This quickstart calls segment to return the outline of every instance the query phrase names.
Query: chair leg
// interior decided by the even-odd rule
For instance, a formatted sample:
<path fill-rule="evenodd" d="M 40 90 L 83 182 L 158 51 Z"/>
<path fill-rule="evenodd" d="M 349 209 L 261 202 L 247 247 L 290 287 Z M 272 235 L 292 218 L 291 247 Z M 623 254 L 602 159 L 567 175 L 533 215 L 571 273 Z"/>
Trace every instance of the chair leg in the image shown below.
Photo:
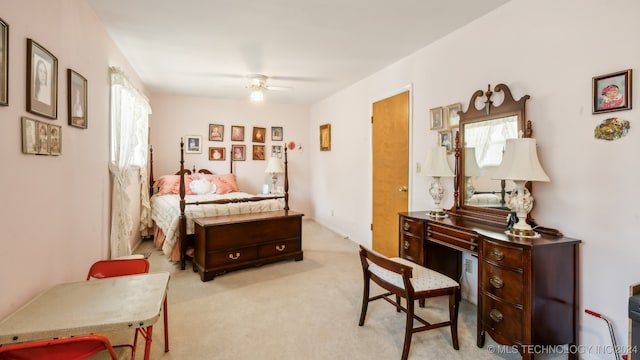
<path fill-rule="evenodd" d="M 405 336 L 402 355 L 401 360 L 406 360 L 408 357 L 412 338 L 413 330 L 414 308 L 414 301 L 407 298 L 406 305 L 406 317 Z"/>
<path fill-rule="evenodd" d="M 169 339 L 168 330 L 169 332 L 168 326 L 168 322 L 167 301 L 167 296 L 165 295 L 163 308 L 164 322 L 164 330 L 165 348 L 165 352 L 169 352 Z"/>
<path fill-rule="evenodd" d="M 457 329 L 460 298 L 461 296 L 459 287 L 454 292 L 454 293 L 449 295 L 449 309 L 451 326 L 451 334 L 453 347 L 456 351 L 459 349 L 458 334 Z"/>
<path fill-rule="evenodd" d="M 136 348 L 138 337 L 138 335 L 140 331 L 137 327 L 134 332 L 134 338 L 133 342 L 132 347 L 131 359 L 135 359 L 136 352 Z"/>
<path fill-rule="evenodd" d="M 363 296 L 361 309 L 361 313 L 359 322 L 359 326 L 363 326 L 364 324 L 367 311 L 368 307 L 369 299 L 370 281 L 369 276 L 367 272 L 365 272 L 364 277 Z"/>
<path fill-rule="evenodd" d="M 401 312 L 401 297 L 398 295 L 396 295 L 396 310 L 398 313 Z"/>

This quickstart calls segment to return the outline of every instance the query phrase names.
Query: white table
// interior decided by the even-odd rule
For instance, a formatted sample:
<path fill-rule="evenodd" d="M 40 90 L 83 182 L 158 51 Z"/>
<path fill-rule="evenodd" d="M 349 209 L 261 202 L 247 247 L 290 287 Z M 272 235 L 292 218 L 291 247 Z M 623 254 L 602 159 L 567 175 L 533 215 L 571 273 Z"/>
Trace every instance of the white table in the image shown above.
<path fill-rule="evenodd" d="M 159 319 L 166 293 L 169 280 L 169 272 L 160 272 L 59 284 L 44 291 L 0 322 L 0 344 L 6 344 L 90 334 L 97 334 L 120 330 L 142 328 L 145 335 L 145 359 L 149 358 L 153 324 Z M 165 351 L 168 351 L 168 344 L 165 344 Z"/>

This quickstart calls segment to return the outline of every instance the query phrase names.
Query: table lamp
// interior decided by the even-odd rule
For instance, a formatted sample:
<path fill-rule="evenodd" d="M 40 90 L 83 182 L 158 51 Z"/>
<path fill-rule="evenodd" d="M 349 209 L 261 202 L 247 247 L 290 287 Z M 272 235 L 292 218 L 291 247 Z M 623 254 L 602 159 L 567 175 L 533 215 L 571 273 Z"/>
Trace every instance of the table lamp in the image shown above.
<path fill-rule="evenodd" d="M 475 191 L 472 180 L 473 176 L 481 176 L 481 170 L 478 164 L 476 156 L 476 151 L 475 147 L 466 147 L 464 155 L 464 164 L 465 186 L 465 199 L 470 199 L 474 195 Z"/>
<path fill-rule="evenodd" d="M 276 156 L 270 156 L 267 167 L 265 170 L 265 173 L 271 173 L 272 184 L 271 193 L 274 194 L 276 193 L 276 185 L 278 178 L 278 174 L 284 172 L 284 165 L 281 159 Z"/>
<path fill-rule="evenodd" d="M 440 177 L 451 177 L 455 176 L 448 163 L 446 148 L 441 146 L 435 147 L 428 153 L 424 168 L 424 174 L 433 178 L 433 181 L 430 186 L 429 192 L 434 201 L 434 208 L 427 214 L 430 216 L 436 218 L 443 218 L 447 216 L 443 209 L 441 208 L 440 203 L 444 195 L 444 189 L 440 182 Z"/>
<path fill-rule="evenodd" d="M 506 139 L 506 146 L 502 162 L 494 174 L 494 179 L 507 180 L 512 180 L 516 185 L 516 196 L 511 196 L 508 202 L 509 208 L 516 211 L 518 222 L 507 233 L 510 235 L 522 237 L 541 237 L 538 233 L 534 231 L 526 221 L 527 215 L 532 209 L 534 200 L 529 191 L 525 188 L 525 184 L 529 181 L 540 181 L 549 182 L 550 180 L 548 176 L 542 168 L 538 159 L 536 148 L 536 140 L 533 138 Z"/>

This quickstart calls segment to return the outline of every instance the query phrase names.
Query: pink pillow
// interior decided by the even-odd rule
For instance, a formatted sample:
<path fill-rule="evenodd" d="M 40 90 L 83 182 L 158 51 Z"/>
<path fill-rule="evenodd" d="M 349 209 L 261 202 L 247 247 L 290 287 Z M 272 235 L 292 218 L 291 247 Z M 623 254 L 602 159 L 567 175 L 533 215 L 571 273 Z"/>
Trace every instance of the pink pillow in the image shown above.
<path fill-rule="evenodd" d="M 179 180 L 179 175 L 164 175 L 154 182 L 154 187 L 158 188 L 157 194 L 160 195 L 171 194 L 175 185 Z"/>
<path fill-rule="evenodd" d="M 185 175 L 184 179 L 185 181 L 185 195 L 194 195 L 190 187 L 190 182 L 191 184 L 192 179 L 191 175 Z M 172 193 L 175 194 L 179 194 L 180 186 L 180 182 L 179 177 L 178 175 L 178 179 L 175 183 L 172 189 Z"/>
<path fill-rule="evenodd" d="M 233 188 L 227 183 L 218 178 L 213 178 L 212 182 L 216 187 L 216 194 L 226 194 L 232 192 L 233 192 Z"/>
<path fill-rule="evenodd" d="M 238 186 L 237 185 L 235 174 L 228 174 L 214 175 L 214 179 L 217 179 L 226 184 L 231 188 L 233 192 L 238 192 L 239 190 Z M 214 184 L 218 185 L 215 181 Z"/>

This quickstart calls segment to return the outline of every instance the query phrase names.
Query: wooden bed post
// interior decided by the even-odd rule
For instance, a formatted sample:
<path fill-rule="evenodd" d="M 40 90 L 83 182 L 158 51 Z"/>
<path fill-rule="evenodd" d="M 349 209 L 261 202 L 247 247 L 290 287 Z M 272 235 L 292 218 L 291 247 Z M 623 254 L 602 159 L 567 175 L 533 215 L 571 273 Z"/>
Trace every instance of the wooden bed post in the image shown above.
<path fill-rule="evenodd" d="M 233 161 L 234 163 L 233 154 L 233 146 L 230 151 L 230 158 L 229 156 L 230 162 L 230 174 L 233 174 Z M 246 148 L 245 150 L 245 158 L 246 156 Z"/>
<path fill-rule="evenodd" d="M 289 193 L 288 172 L 288 157 L 287 146 L 285 146 L 284 149 L 284 171 L 285 169 L 284 176 L 284 199 L 285 203 L 284 208 L 285 211 L 289 211 L 288 198 L 289 200 Z"/>
<path fill-rule="evenodd" d="M 180 202 L 179 230 L 180 248 L 180 262 L 181 270 L 184 270 L 186 266 L 185 260 L 186 246 L 187 246 L 186 241 L 187 233 L 186 226 L 185 203 L 185 181 L 184 177 L 185 173 L 184 168 L 184 143 L 181 137 L 180 148 L 180 186 L 179 190 Z"/>
<path fill-rule="evenodd" d="M 150 172 L 149 187 L 149 196 L 151 196 L 154 194 L 153 187 L 154 182 L 153 169 L 153 150 L 151 144 L 149 148 L 150 163 L 149 172 Z"/>

